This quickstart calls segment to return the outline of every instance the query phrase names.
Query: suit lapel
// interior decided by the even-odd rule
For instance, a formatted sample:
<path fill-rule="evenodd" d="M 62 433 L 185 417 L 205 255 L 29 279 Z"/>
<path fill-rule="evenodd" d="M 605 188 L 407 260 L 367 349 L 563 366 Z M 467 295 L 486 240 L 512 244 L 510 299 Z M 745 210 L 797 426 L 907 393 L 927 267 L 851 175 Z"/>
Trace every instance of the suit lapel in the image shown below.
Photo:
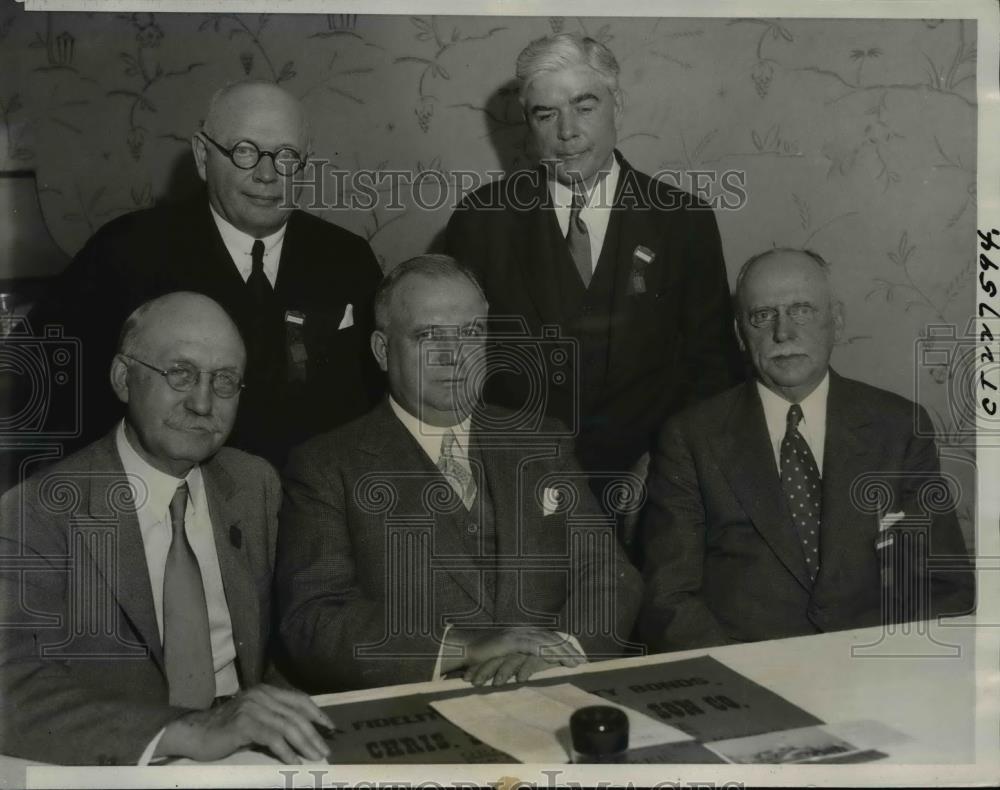
<path fill-rule="evenodd" d="M 186 261 L 180 262 L 190 273 L 187 282 L 208 283 L 204 291 L 217 298 L 227 295 L 233 297 L 243 294 L 245 284 L 219 232 L 207 200 L 203 198 L 191 207 L 191 226 L 186 235 L 190 246 Z"/>
<path fill-rule="evenodd" d="M 621 331 L 624 317 L 633 311 L 636 297 L 629 292 L 634 250 L 640 245 L 659 253 L 659 239 L 663 220 L 661 212 L 656 212 L 641 202 L 631 209 L 621 203 L 627 186 L 630 201 L 637 197 L 646 200 L 645 196 L 636 194 L 637 189 L 636 172 L 616 150 L 615 155 L 619 157 L 620 171 L 614 204 L 607 230 L 599 265 L 613 265 L 612 319 L 610 323 L 608 373 L 609 379 L 614 378 L 613 366 L 616 359 L 634 354 L 625 333 Z M 647 286 L 652 290 L 654 284 L 652 266 L 646 272 Z M 667 262 L 657 261 L 653 266 L 663 267 Z"/>
<path fill-rule="evenodd" d="M 137 516 L 131 498 L 123 498 L 127 481 L 115 444 L 116 428 L 95 445 L 95 454 L 91 464 L 87 512 L 95 527 L 114 523 L 116 540 L 114 550 L 107 551 L 106 546 L 87 541 L 82 542 L 114 595 L 117 604 L 124 612 L 143 641 L 155 663 L 164 670 L 162 644 L 157 622 L 144 547 Z"/>
<path fill-rule="evenodd" d="M 543 324 L 563 323 L 564 315 L 556 264 L 558 250 L 553 248 L 554 241 L 562 240 L 548 187 L 544 169 L 538 168 L 534 172 L 537 183 L 518 181 L 516 203 L 510 211 L 514 214 L 518 228 L 516 249 L 528 295 L 535 306 Z M 530 211 L 519 208 L 524 206 L 534 206 Z"/>
<path fill-rule="evenodd" d="M 849 578 L 852 558 L 873 552 L 876 533 L 876 522 L 874 518 L 869 519 L 869 531 L 858 527 L 858 515 L 852 503 L 852 484 L 862 475 L 872 470 L 869 432 L 874 419 L 866 412 L 863 401 L 851 397 L 850 384 L 831 370 L 827 409 L 827 417 L 822 489 L 823 495 L 820 534 L 820 568 L 816 586 L 820 586 L 825 579 L 836 579 L 840 571 Z"/>
<path fill-rule="evenodd" d="M 470 456 L 476 459 L 482 471 L 477 482 L 488 490 L 495 535 L 495 544 L 475 553 L 486 562 L 497 564 L 494 621 L 497 614 L 515 611 L 518 574 L 500 572 L 499 566 L 505 557 L 520 556 L 519 540 L 522 521 L 521 509 L 517 504 L 523 502 L 525 492 L 518 489 L 517 471 L 520 467 L 509 458 L 510 449 L 489 445 L 488 435 L 474 417 L 470 438 Z M 484 519 L 488 514 L 481 514 Z"/>
<path fill-rule="evenodd" d="M 763 411 L 755 383 L 751 381 L 744 385 L 731 411 L 718 432 L 711 437 L 720 465 L 735 495 L 760 535 L 779 559 L 804 588 L 811 589 L 802 548 L 790 516 L 776 465 Z"/>
<path fill-rule="evenodd" d="M 239 529 L 243 514 L 234 480 L 218 460 L 213 459 L 202 466 L 202 473 L 219 565 L 232 626 L 234 643 L 238 659 L 242 683 L 249 685 L 262 675 L 262 668 L 258 666 L 259 608 L 256 588 L 246 555 L 242 549 L 243 540 L 232 540 L 233 530 Z"/>
<path fill-rule="evenodd" d="M 391 479 L 394 473 L 399 472 L 397 487 L 401 502 L 396 506 L 397 515 L 414 514 L 433 517 L 432 551 L 434 557 L 470 556 L 471 552 L 461 514 L 434 513 L 426 503 L 435 501 L 436 497 L 424 497 L 427 485 L 432 481 L 450 489 L 450 485 L 406 428 L 395 415 L 387 400 L 381 403 L 372 414 L 372 430 L 368 433 L 369 440 L 360 448 L 371 455 L 370 470 Z M 446 567 L 435 569 L 435 573 L 447 574 L 475 603 L 481 603 L 481 594 L 474 574 L 467 571 L 453 572 Z M 415 478 L 411 477 L 415 471 L 419 475 Z M 482 482 L 477 478 L 477 485 Z"/>
<path fill-rule="evenodd" d="M 314 251 L 301 250 L 302 236 L 297 230 L 299 223 L 297 213 L 293 211 L 289 217 L 282 243 L 282 248 L 274 291 L 288 298 L 288 291 L 304 283 L 309 283 L 314 281 L 303 275 L 299 270 L 307 265 L 315 262 Z"/>

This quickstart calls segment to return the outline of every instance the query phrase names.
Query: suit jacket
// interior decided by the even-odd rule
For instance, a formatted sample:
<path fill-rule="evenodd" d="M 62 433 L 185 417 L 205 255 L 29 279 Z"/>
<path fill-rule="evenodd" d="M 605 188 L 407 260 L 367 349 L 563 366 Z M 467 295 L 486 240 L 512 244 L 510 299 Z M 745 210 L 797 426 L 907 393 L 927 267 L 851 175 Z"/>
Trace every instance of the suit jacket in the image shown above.
<path fill-rule="evenodd" d="M 612 213 L 591 287 L 584 291 L 559 230 L 543 170 L 518 172 L 473 192 L 455 211 L 447 228 L 446 249 L 475 270 L 482 279 L 492 315 L 522 317 L 531 338 L 543 337 L 543 325 L 560 327 L 562 344 L 576 342 L 581 364 L 562 384 L 550 372 L 540 384 L 546 413 L 582 430 L 576 447 L 585 469 L 628 470 L 650 448 L 663 421 L 680 407 L 726 389 L 742 377 L 742 368 L 732 329 L 730 294 L 717 225 L 712 211 L 689 194 L 638 172 L 617 152 L 621 170 Z M 508 350 L 490 377 L 486 398 L 517 409 L 530 397 L 522 370 L 510 375 L 511 355 Z M 635 251 L 640 244 L 656 256 L 642 271 L 644 293 L 634 288 Z M 550 337 L 543 344 L 551 346 L 557 341 Z M 574 416 L 576 402 L 582 414 Z"/>
<path fill-rule="evenodd" d="M 814 584 L 808 579 L 803 550 L 787 507 L 756 384 L 749 381 L 681 414 L 665 426 L 650 465 L 647 506 L 642 525 L 647 588 L 638 633 L 654 652 L 726 643 L 770 639 L 881 624 L 882 572 L 876 546 L 880 515 L 904 510 L 908 516 L 925 516 L 917 495 L 922 486 L 941 483 L 934 440 L 913 434 L 915 416 L 923 427 L 931 425 L 925 411 L 903 397 L 830 373 L 823 465 L 819 572 Z M 929 522 L 931 563 L 950 557 L 955 570 L 930 572 L 931 614 L 959 614 L 971 609 L 975 590 L 966 550 L 949 498 Z M 881 513 L 871 513 L 872 501 L 861 489 L 867 482 L 881 487 Z"/>
<path fill-rule="evenodd" d="M 315 692 L 430 680 L 445 625 L 536 625 L 575 634 L 588 655 L 608 657 L 622 653 L 641 601 L 641 580 L 614 540 L 612 526 L 601 515 L 567 444 L 511 443 L 483 428 L 483 414 L 492 421 L 508 413 L 492 409 L 475 416 L 470 434 L 470 457 L 484 506 L 466 512 L 443 477 L 385 401 L 363 419 L 309 441 L 293 451 L 285 474 L 276 584 L 281 634 L 298 681 Z M 542 502 L 545 488 L 555 488 L 563 480 L 577 492 L 548 516 Z M 483 593 L 488 584 L 480 574 L 495 569 L 495 597 Z M 484 539 L 487 523 L 495 528 L 495 546 Z"/>
<path fill-rule="evenodd" d="M 135 764 L 150 740 L 163 726 L 188 711 L 169 706 L 163 655 L 141 534 L 113 432 L 7 493 L 0 501 L 0 636 L 0 753 L 70 764 Z M 264 460 L 225 447 L 201 466 L 222 578 L 231 618 L 240 686 L 257 685 L 264 676 L 271 615 L 270 597 L 281 487 L 275 472 Z"/>
<path fill-rule="evenodd" d="M 80 338 L 83 361 L 83 429 L 78 446 L 102 435 L 121 415 L 121 408 L 107 386 L 108 371 L 123 322 L 136 307 L 148 300 L 178 289 L 204 293 L 219 302 L 234 319 L 248 345 L 247 385 L 229 444 L 263 456 L 280 467 L 288 448 L 299 441 L 364 414 L 381 396 L 382 381 L 367 346 L 372 324 L 372 297 L 382 274 L 368 244 L 356 235 L 302 211 L 294 211 L 287 222 L 272 307 L 265 319 L 266 350 L 254 347 L 256 317 L 248 291 L 219 234 L 205 196 L 184 205 L 159 207 L 123 215 L 103 226 L 84 246 L 31 316 L 32 329 L 41 335 L 45 324 L 62 325 L 65 336 Z M 288 331 L 283 317 L 287 309 L 305 314 L 302 332 L 307 355 L 304 382 L 288 374 Z M 348 304 L 353 309 L 354 327 L 338 329 Z"/>

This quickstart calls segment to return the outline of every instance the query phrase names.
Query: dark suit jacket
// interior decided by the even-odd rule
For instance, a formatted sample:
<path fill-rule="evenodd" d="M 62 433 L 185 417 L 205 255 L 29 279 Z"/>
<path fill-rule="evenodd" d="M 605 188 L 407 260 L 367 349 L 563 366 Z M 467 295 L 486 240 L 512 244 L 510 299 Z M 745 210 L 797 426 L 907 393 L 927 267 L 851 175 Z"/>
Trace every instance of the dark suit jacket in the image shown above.
<path fill-rule="evenodd" d="M 665 426 L 650 465 L 647 506 L 642 525 L 647 588 L 638 633 L 653 651 L 669 651 L 731 642 L 770 639 L 874 625 L 882 623 L 880 561 L 875 549 L 880 516 L 867 510 L 859 488 L 866 479 L 880 481 L 892 502 L 883 502 L 882 514 L 903 511 L 912 517 L 925 514 L 916 497 L 920 487 L 941 481 L 934 440 L 913 435 L 914 417 L 930 426 L 926 412 L 903 397 L 830 373 L 823 466 L 819 573 L 814 585 L 808 580 L 802 547 L 788 511 L 756 384 L 744 383 L 677 416 Z M 963 614 L 973 605 L 974 587 L 965 546 L 954 512 L 948 507 L 930 521 L 930 551 L 933 563 L 951 555 L 964 570 L 930 573 L 932 614 Z"/>
<path fill-rule="evenodd" d="M 268 317 L 267 336 L 275 345 L 274 353 L 254 369 L 252 348 L 245 390 L 230 444 L 263 456 L 280 466 L 290 445 L 364 414 L 379 399 L 382 383 L 367 346 L 372 322 L 372 297 L 382 274 L 368 244 L 360 237 L 304 212 L 294 211 L 288 220 L 275 287 L 275 309 Z M 245 285 L 213 221 L 206 197 L 183 205 L 160 207 L 123 215 L 103 226 L 76 256 L 31 316 L 32 329 L 40 335 L 45 324 L 63 325 L 65 335 L 81 338 L 83 359 L 83 435 L 75 447 L 98 438 L 121 416 L 121 409 L 107 385 L 108 371 L 124 319 L 141 303 L 171 291 L 188 290 L 204 293 L 219 302 L 233 317 L 248 343 L 254 318 Z M 307 316 L 303 331 L 308 357 L 306 382 L 288 381 L 284 311 L 299 311 Z M 338 331 L 347 304 L 353 304 L 355 327 Z"/>
<path fill-rule="evenodd" d="M 285 474 L 276 584 L 282 639 L 300 681 L 315 692 L 430 680 L 445 624 L 536 625 L 575 634 L 588 655 L 608 657 L 622 653 L 641 600 L 640 578 L 615 542 L 611 525 L 602 517 L 567 444 L 510 443 L 481 429 L 480 415 L 474 418 L 469 450 L 480 490 L 485 489 L 492 507 L 466 513 L 437 469 L 385 401 L 361 420 L 311 440 L 293 451 Z M 542 491 L 567 480 L 577 492 L 575 502 L 544 516 Z M 497 567 L 495 599 L 484 596 L 479 568 Z M 496 525 L 496 548 L 480 544 L 486 518 Z M 599 546 L 596 554 L 580 553 L 589 545 Z M 506 412 L 488 410 L 490 419 Z M 566 523 L 571 508 L 574 526 Z"/>
<path fill-rule="evenodd" d="M 554 325 L 581 344 L 582 369 L 568 379 L 582 382 L 579 392 L 548 377 L 541 385 L 547 413 L 571 425 L 574 398 L 583 403 L 577 451 L 585 469 L 627 470 L 652 446 L 663 420 L 682 406 L 726 389 L 743 376 L 733 332 L 730 294 L 717 225 L 712 211 L 690 195 L 633 169 L 616 151 L 622 169 L 598 267 L 612 269 L 608 295 L 589 294 L 585 304 L 569 306 L 576 287 L 583 291 L 559 230 L 543 170 L 520 172 L 476 190 L 456 209 L 447 227 L 446 249 L 475 270 L 482 279 L 493 316 L 522 316 L 532 337 L 542 337 L 542 326 Z M 504 365 L 497 365 L 485 393 L 488 400 L 519 409 L 525 400 L 525 374 L 504 375 Z M 630 286 L 636 249 L 640 244 L 656 255 L 644 271 L 645 293 L 634 293 Z M 596 327 L 594 336 L 585 338 L 570 327 L 587 322 Z M 605 372 L 595 378 L 589 372 L 599 368 Z M 510 353 L 502 355 L 507 368 L 511 362 Z"/>
<path fill-rule="evenodd" d="M 0 636 L 0 753 L 70 764 L 134 764 L 150 740 L 164 726 L 187 711 L 169 706 L 162 650 L 141 534 L 112 433 L 10 491 L 0 501 Z M 231 617 L 239 678 L 243 688 L 259 683 L 264 676 L 271 615 L 270 596 L 281 488 L 275 471 L 264 460 L 225 447 L 201 466 L 222 577 Z"/>

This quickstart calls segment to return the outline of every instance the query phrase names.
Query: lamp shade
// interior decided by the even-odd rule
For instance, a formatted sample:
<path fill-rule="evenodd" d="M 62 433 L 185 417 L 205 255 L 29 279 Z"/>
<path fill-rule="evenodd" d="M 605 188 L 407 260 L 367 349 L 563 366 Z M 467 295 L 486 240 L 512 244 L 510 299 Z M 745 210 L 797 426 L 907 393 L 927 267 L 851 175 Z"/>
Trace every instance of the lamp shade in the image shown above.
<path fill-rule="evenodd" d="M 34 171 L 0 171 L 0 282 L 52 276 L 60 272 L 68 263 L 68 256 L 53 240 L 44 219 L 38 198 L 37 183 Z"/>

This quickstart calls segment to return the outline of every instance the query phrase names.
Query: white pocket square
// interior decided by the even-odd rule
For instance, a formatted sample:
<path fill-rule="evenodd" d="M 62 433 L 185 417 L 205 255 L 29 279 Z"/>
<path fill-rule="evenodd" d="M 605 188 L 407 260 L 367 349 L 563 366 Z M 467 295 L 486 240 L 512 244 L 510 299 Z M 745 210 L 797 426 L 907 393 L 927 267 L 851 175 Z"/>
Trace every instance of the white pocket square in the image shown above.
<path fill-rule="evenodd" d="M 880 519 L 879 526 L 879 532 L 881 533 L 894 525 L 905 517 L 905 513 L 902 511 L 892 513 L 888 513 Z"/>
<path fill-rule="evenodd" d="M 353 305 L 349 302 L 345 309 L 343 317 L 338 327 L 338 330 L 342 330 L 350 327 L 354 325 L 353 312 Z"/>
<path fill-rule="evenodd" d="M 886 534 L 887 530 L 895 524 L 905 518 L 905 513 L 902 511 L 893 513 L 889 513 L 882 517 L 879 522 L 879 533 L 876 539 L 876 549 L 882 549 L 893 544 L 895 535 L 891 533 Z"/>
<path fill-rule="evenodd" d="M 543 516 L 548 516 L 557 512 L 560 506 L 562 500 L 562 496 L 560 490 L 554 487 L 546 487 L 543 493 L 542 500 Z"/>

